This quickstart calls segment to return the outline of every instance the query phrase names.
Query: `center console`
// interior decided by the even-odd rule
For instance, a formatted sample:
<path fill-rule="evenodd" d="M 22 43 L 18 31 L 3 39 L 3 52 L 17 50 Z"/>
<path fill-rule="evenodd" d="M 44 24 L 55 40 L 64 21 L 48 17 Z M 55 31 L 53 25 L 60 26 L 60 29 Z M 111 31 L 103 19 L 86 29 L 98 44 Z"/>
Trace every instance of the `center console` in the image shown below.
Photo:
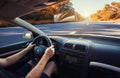
<path fill-rule="evenodd" d="M 62 75 L 66 76 L 68 78 L 85 78 L 87 69 L 89 64 L 88 53 L 89 46 L 88 43 L 84 42 L 68 41 L 70 42 L 66 42 L 64 45 L 64 47 L 63 47 L 58 51 L 60 51 L 59 54 L 59 58 L 61 61 L 61 69 Z"/>

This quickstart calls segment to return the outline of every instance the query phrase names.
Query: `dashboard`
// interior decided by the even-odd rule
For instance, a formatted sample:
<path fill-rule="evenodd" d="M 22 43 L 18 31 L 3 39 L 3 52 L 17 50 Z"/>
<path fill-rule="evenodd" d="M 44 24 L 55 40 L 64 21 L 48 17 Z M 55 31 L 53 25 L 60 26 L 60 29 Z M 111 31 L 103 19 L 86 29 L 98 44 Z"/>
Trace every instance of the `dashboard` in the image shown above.
<path fill-rule="evenodd" d="M 113 38 L 101 37 L 81 36 L 83 37 L 77 36 L 50 36 L 51 40 L 52 40 L 53 44 L 55 47 L 57 56 L 59 59 L 58 61 L 62 64 L 63 68 L 63 69 L 68 68 L 72 70 L 73 69 L 78 72 L 79 72 L 80 75 L 80 76 L 85 73 L 89 66 L 93 66 L 92 65 L 96 67 L 104 68 L 108 70 L 114 71 L 118 73 L 120 73 L 120 61 L 119 63 L 120 55 L 120 39 Z M 71 74 L 70 72 L 69 74 Z M 82 73 L 81 75 L 80 73 Z"/>
<path fill-rule="evenodd" d="M 77 77 L 79 73 L 80 78 L 81 77 L 82 78 L 81 76 L 85 73 L 86 73 L 85 71 L 87 68 L 89 64 L 88 53 L 89 55 L 89 41 L 87 40 L 69 39 L 68 39 L 64 37 L 51 37 L 51 41 L 52 40 L 54 47 L 55 45 L 56 55 L 58 60 L 56 61 L 59 61 L 59 65 L 61 65 L 61 69 L 63 69 L 63 71 L 61 71 L 66 73 L 64 69 L 67 68 L 65 69 L 75 70 L 73 71 L 78 72 Z M 68 73 L 65 75 L 69 74 L 68 75 L 73 73 Z"/>

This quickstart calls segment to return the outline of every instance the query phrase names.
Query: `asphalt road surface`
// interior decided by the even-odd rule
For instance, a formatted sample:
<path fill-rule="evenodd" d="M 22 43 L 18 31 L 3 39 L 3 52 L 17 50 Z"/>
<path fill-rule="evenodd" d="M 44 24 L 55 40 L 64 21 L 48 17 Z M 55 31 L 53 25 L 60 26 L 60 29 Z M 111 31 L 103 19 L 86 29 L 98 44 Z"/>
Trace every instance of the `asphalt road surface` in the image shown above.
<path fill-rule="evenodd" d="M 108 23 L 85 23 L 87 24 L 76 22 L 77 23 L 73 22 L 75 23 L 64 23 L 50 24 L 36 25 L 37 27 L 38 28 L 45 32 L 46 34 L 50 35 L 65 34 L 71 35 L 78 34 L 89 34 L 104 35 L 111 36 L 120 37 L 120 25 L 116 24 Z M 25 32 L 29 32 L 27 30 L 20 27 L 2 27 L 4 28 L 0 28 L 0 46 L 3 46 L 4 45 L 13 43 L 27 40 L 28 39 L 23 39 L 23 35 Z"/>

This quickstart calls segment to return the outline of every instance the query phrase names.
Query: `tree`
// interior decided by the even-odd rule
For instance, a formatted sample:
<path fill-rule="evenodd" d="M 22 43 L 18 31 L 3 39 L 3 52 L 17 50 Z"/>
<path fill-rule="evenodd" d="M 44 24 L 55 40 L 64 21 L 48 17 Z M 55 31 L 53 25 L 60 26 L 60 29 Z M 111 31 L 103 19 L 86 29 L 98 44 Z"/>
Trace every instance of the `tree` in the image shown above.
<path fill-rule="evenodd" d="M 100 10 L 99 10 L 95 13 L 89 16 L 90 20 L 95 21 L 105 21 L 114 20 L 120 18 L 120 2 L 113 2 L 110 4 L 105 4 L 104 8 Z"/>

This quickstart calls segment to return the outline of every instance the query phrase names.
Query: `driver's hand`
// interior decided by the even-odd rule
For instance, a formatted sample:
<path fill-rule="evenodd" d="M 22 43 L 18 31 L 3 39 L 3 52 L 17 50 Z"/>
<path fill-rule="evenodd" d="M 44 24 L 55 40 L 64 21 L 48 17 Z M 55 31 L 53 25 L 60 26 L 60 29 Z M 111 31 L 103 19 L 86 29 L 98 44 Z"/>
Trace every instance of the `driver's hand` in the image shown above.
<path fill-rule="evenodd" d="M 36 45 L 31 43 L 27 46 L 26 50 L 27 49 L 30 50 L 31 49 Z"/>
<path fill-rule="evenodd" d="M 52 47 L 48 47 L 45 51 L 44 56 L 46 56 L 49 60 L 55 53 L 55 51 L 54 46 L 50 46 Z"/>

